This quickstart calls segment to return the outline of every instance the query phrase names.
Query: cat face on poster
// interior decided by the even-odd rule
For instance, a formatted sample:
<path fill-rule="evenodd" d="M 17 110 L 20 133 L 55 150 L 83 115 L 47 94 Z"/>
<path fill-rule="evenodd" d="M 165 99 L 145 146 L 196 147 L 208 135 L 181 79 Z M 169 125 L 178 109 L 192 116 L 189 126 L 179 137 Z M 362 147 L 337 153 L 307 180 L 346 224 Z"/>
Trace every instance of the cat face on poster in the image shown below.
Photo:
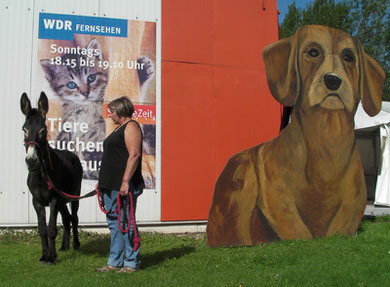
<path fill-rule="evenodd" d="M 60 63 L 69 63 L 66 65 L 61 65 L 53 64 L 51 60 L 47 59 L 41 60 L 41 65 L 44 71 L 50 86 L 59 98 L 60 98 L 64 101 L 74 102 L 80 104 L 84 104 L 92 101 L 99 102 L 103 102 L 104 98 L 104 91 L 108 82 L 108 73 L 102 65 L 98 65 L 98 63 L 103 61 L 103 57 L 99 43 L 96 39 L 92 39 L 88 44 L 86 48 L 87 51 L 97 51 L 86 55 L 78 54 L 64 54 L 59 62 Z"/>

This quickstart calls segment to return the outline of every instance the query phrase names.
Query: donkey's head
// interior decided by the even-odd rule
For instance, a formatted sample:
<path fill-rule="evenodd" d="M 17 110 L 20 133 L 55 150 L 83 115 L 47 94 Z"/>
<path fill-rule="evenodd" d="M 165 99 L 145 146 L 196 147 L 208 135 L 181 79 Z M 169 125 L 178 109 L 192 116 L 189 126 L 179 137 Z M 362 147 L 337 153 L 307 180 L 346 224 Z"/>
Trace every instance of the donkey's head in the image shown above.
<path fill-rule="evenodd" d="M 45 121 L 46 119 L 46 114 L 48 110 L 48 101 L 47 96 L 42 91 L 38 103 L 38 108 L 32 108 L 29 100 L 26 93 L 22 94 L 20 103 L 22 112 L 26 118 L 25 122 L 23 126 L 24 136 L 24 141 L 26 148 L 27 153 L 26 157 L 26 161 L 29 171 L 35 170 L 39 168 L 42 154 L 47 145 L 47 129 Z"/>

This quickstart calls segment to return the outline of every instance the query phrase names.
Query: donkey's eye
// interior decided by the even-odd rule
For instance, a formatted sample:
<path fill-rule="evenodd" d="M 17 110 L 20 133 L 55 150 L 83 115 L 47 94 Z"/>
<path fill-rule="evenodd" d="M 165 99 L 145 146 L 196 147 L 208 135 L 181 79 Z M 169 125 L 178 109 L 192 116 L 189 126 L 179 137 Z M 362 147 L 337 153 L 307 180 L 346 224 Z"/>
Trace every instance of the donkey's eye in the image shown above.
<path fill-rule="evenodd" d="M 350 63 L 353 62 L 354 62 L 355 58 L 354 54 L 350 51 L 345 51 L 343 55 L 343 60 L 345 60 L 345 61 Z"/>
<path fill-rule="evenodd" d="M 88 76 L 87 81 L 88 79 L 88 83 L 91 83 L 95 81 L 96 79 L 96 74 L 91 74 L 93 75 Z"/>
<path fill-rule="evenodd" d="M 39 130 L 39 137 L 41 137 L 41 138 L 45 137 L 47 132 L 46 128 L 43 128 Z"/>
<path fill-rule="evenodd" d="M 313 48 L 309 50 L 308 53 L 311 57 L 316 58 L 320 55 L 320 53 L 318 49 L 314 48 Z"/>
<path fill-rule="evenodd" d="M 69 89 L 75 89 L 77 87 L 76 83 L 75 83 L 72 81 L 68 83 L 67 86 Z"/>

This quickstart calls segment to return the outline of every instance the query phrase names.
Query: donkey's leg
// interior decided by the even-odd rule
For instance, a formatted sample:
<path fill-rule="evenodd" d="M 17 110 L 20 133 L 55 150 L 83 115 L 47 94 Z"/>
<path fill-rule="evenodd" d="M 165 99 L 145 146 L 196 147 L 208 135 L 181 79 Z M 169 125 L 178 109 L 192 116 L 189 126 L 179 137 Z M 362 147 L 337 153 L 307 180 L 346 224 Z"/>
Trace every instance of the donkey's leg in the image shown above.
<path fill-rule="evenodd" d="M 41 239 L 42 251 L 42 256 L 39 261 L 43 263 L 47 262 L 49 258 L 49 249 L 47 231 L 46 219 L 46 215 L 45 206 L 44 206 L 33 199 L 33 205 L 35 210 L 37 214 L 38 224 L 38 231 Z"/>
<path fill-rule="evenodd" d="M 79 221 L 77 213 L 79 208 L 79 201 L 75 201 L 71 202 L 71 210 L 72 214 L 71 219 L 72 223 L 73 239 L 73 246 L 75 250 L 78 250 L 80 247 L 80 243 L 78 233 L 78 225 Z"/>
<path fill-rule="evenodd" d="M 50 215 L 48 231 L 49 245 L 49 258 L 48 263 L 54 263 L 57 256 L 55 244 L 55 240 L 58 232 L 57 227 L 57 217 L 59 209 L 59 205 L 58 200 L 59 199 L 53 198 L 50 203 Z"/>
<path fill-rule="evenodd" d="M 69 212 L 66 204 L 59 204 L 59 210 L 61 214 L 63 224 L 64 228 L 62 244 L 60 250 L 68 250 L 70 246 L 70 226 L 71 216 Z"/>

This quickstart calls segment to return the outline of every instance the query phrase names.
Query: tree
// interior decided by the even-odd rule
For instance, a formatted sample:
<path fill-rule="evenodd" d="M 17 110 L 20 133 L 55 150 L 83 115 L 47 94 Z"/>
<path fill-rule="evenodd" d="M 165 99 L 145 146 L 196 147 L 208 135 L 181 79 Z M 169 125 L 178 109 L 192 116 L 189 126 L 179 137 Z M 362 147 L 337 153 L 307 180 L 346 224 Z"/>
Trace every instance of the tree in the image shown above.
<path fill-rule="evenodd" d="M 288 7 L 288 12 L 283 22 L 280 26 L 279 34 L 281 39 L 293 35 L 299 27 L 306 25 L 314 24 L 323 25 L 342 30 L 349 31 L 352 25 L 352 21 L 350 17 L 348 17 L 351 9 L 351 3 L 344 1 L 336 3 L 334 0 L 317 0 L 313 3 L 309 3 L 305 9 L 296 8 L 295 1 Z"/>
<path fill-rule="evenodd" d="M 314 2 L 307 5 L 305 9 L 300 9 L 296 7 L 295 2 L 289 6 L 289 9 L 283 22 L 280 26 L 279 33 L 281 39 L 293 35 L 299 27 L 306 25 L 315 24 L 323 25 L 346 31 L 360 40 L 366 52 L 377 60 L 385 71 L 386 75 L 385 85 L 383 95 L 383 99 L 390 100 L 390 5 L 390 1 L 386 0 L 341 0 L 336 3 L 334 0 L 315 0 Z"/>
<path fill-rule="evenodd" d="M 294 34 L 297 29 L 302 26 L 303 10 L 304 9 L 296 8 L 295 1 L 290 5 L 288 7 L 288 12 L 279 28 L 279 35 L 280 39 L 282 39 L 290 36 Z"/>
<path fill-rule="evenodd" d="M 390 66 L 389 62 L 390 58 L 390 4 L 388 0 L 349 0 L 352 7 L 351 12 L 349 16 L 353 19 L 353 24 L 351 28 L 348 32 L 359 39 L 367 53 L 376 59 L 385 71 L 386 77 L 383 95 L 383 99 L 390 100 Z"/>

